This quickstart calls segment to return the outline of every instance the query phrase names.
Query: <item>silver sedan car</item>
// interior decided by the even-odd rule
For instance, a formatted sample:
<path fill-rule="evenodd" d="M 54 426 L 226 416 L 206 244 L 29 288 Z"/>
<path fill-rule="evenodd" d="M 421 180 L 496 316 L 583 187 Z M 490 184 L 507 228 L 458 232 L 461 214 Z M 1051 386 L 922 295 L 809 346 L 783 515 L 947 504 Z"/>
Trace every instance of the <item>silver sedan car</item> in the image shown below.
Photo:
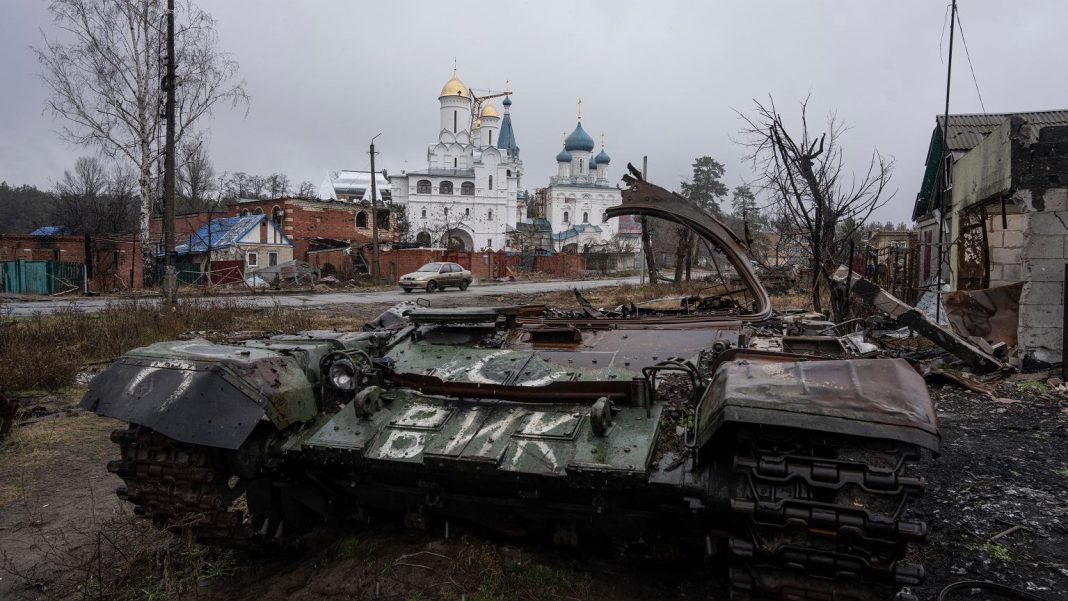
<path fill-rule="evenodd" d="M 442 289 L 448 286 L 453 286 L 465 291 L 472 282 L 472 273 L 458 264 L 449 262 L 432 262 L 424 265 L 416 271 L 402 276 L 399 281 L 399 285 L 403 288 L 405 292 L 410 292 L 414 289 L 422 289 L 429 293 Z"/>

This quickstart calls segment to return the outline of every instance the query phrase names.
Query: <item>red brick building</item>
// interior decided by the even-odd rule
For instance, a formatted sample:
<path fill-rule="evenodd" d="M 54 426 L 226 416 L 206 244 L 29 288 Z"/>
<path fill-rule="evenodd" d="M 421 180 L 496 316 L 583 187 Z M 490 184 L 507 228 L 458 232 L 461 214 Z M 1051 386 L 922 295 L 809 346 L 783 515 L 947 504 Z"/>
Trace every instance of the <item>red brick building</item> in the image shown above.
<path fill-rule="evenodd" d="M 281 198 L 272 200 L 243 200 L 231 207 L 232 215 L 261 214 L 269 215 L 273 220 L 294 243 L 293 257 L 297 260 L 311 262 L 308 250 L 314 250 L 314 239 L 325 239 L 346 243 L 350 246 L 358 246 L 372 242 L 371 208 L 369 203 L 296 198 Z M 381 242 L 394 242 L 398 238 L 396 214 L 379 206 L 379 233 Z"/>

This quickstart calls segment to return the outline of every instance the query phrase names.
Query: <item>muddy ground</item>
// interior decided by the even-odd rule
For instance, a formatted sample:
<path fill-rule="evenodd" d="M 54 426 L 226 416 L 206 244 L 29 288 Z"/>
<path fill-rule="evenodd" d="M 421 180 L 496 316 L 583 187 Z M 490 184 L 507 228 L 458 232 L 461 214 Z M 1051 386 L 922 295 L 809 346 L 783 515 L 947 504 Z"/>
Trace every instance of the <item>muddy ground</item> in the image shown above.
<path fill-rule="evenodd" d="M 55 413 L 18 428 L 11 440 L 0 444 L 0 599 L 76 599 L 317 601 L 331 599 L 726 599 L 725 565 L 638 564 L 489 537 L 452 523 L 447 540 L 442 527 L 423 532 L 405 530 L 397 521 L 379 520 L 368 526 L 321 529 L 307 539 L 305 552 L 270 556 L 209 549 L 155 529 L 133 515 L 112 493 L 119 480 L 103 467 L 116 454 L 107 432 L 121 424 L 76 410 L 80 389 L 75 387 L 59 393 L 23 399 L 23 404 Z M 929 542 L 915 552 L 927 565 L 928 583 L 914 590 L 921 599 L 935 599 L 941 586 L 959 580 L 990 580 L 1015 586 L 1051 601 L 1068 597 L 1068 391 L 1043 379 L 1003 382 L 991 396 L 964 390 L 952 383 L 931 385 L 943 427 L 944 453 L 924 464 L 929 491 L 914 507 L 930 528 Z M 441 295 L 434 304 L 442 306 L 467 302 L 459 295 Z M 367 316 L 354 309 L 336 308 L 355 319 Z M 994 598 L 960 595 L 953 599 Z M 373 315 L 378 307 L 358 309 Z"/>

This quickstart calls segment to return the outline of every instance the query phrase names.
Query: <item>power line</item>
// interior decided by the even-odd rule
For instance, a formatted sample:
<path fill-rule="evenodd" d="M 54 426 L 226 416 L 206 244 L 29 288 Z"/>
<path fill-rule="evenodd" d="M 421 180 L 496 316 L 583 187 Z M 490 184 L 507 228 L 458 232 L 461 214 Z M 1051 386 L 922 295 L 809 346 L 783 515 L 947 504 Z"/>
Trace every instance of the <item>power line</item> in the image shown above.
<path fill-rule="evenodd" d="M 961 38 L 965 51 L 971 74 L 979 100 L 981 106 L 984 114 L 986 111 L 981 94 L 968 48 L 968 47 L 959 14 L 959 8 L 956 12 L 956 17 L 958 28 L 961 33 Z"/>

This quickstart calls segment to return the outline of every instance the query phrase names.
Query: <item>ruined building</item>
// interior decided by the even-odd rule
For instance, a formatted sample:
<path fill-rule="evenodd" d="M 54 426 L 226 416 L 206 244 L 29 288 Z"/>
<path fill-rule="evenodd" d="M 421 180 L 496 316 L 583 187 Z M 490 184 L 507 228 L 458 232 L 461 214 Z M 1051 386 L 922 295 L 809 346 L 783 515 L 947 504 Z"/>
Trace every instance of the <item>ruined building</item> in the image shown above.
<path fill-rule="evenodd" d="M 981 290 L 1021 283 L 1017 288 L 1010 288 L 997 308 L 999 320 L 1018 309 L 1016 328 L 977 323 L 972 333 L 989 339 L 999 329 L 1012 334 L 1009 347 L 1018 345 L 1017 362 L 1057 363 L 1062 357 L 1065 265 L 1068 261 L 1068 110 L 1009 114 L 950 115 L 948 124 L 946 169 L 941 169 L 943 117 L 938 117 L 929 147 L 926 173 L 913 212 L 921 241 L 920 278 L 932 283 L 937 273 L 939 207 L 945 207 L 942 277 L 951 290 Z M 994 309 L 987 300 L 971 295 L 975 309 L 994 317 Z M 973 312 L 971 321 L 985 322 Z M 1018 308 L 1012 300 L 1019 291 Z"/>

